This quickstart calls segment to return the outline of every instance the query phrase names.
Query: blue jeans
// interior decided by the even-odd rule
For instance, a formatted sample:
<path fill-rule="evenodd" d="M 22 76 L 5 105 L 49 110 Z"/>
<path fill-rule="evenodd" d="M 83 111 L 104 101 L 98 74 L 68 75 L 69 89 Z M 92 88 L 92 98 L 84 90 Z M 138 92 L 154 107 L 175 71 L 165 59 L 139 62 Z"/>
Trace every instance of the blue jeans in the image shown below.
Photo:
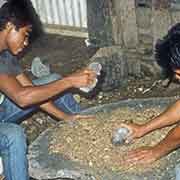
<path fill-rule="evenodd" d="M 6 178 L 6 180 L 27 180 L 29 179 L 28 174 L 28 166 L 26 154 L 27 150 L 26 142 L 26 138 L 22 129 L 19 125 L 15 125 L 21 122 L 25 116 L 37 110 L 38 107 L 33 106 L 29 108 L 25 109 L 22 109 L 15 104 L 10 99 L 6 98 L 2 104 L 0 106 L 0 153 L 3 160 L 4 174 Z M 66 93 L 61 96 L 54 101 L 54 102 L 58 108 L 67 113 L 73 114 L 78 113 L 80 112 L 80 108 L 79 104 L 75 101 L 71 93 Z M 38 79 L 32 82 L 36 85 L 40 85 L 49 83 L 54 81 L 60 79 L 60 76 L 56 74 L 50 74 L 52 75 L 48 76 Z"/>
<path fill-rule="evenodd" d="M 177 164 L 175 168 L 176 178 L 176 180 L 180 180 L 180 164 Z"/>

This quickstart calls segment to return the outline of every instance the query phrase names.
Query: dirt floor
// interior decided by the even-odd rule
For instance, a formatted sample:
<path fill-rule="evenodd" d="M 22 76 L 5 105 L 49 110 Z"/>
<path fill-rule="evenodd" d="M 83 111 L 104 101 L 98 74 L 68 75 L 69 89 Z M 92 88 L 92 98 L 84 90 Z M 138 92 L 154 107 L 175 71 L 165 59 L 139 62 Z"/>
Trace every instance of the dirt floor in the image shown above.
<path fill-rule="evenodd" d="M 21 62 L 24 68 L 25 68 L 25 72 L 33 78 L 33 77 L 29 70 L 30 70 L 31 61 L 37 56 L 41 58 L 44 62 L 50 64 L 51 71 L 59 73 L 64 76 L 65 76 L 87 65 L 89 61 L 89 58 L 93 56 L 98 49 L 86 47 L 85 43 L 83 38 L 66 37 L 58 35 L 44 35 L 34 43 L 29 49 L 26 54 L 23 58 Z M 159 79 L 154 79 L 151 77 L 143 76 L 138 79 L 131 76 L 128 81 L 128 86 L 124 87 L 120 87 L 109 92 L 105 92 L 99 91 L 97 93 L 89 95 L 83 94 L 79 91 L 75 91 L 76 97 L 83 107 L 85 108 L 102 104 L 114 102 L 124 99 L 133 98 L 163 97 L 168 96 L 179 96 L 179 92 L 180 88 L 179 84 L 171 83 L 168 88 L 164 87 L 165 81 Z M 23 122 L 22 125 L 25 129 L 27 133 L 28 137 L 29 143 L 31 142 L 43 131 L 56 123 L 53 119 L 44 113 L 40 112 L 35 114 L 26 121 Z"/>

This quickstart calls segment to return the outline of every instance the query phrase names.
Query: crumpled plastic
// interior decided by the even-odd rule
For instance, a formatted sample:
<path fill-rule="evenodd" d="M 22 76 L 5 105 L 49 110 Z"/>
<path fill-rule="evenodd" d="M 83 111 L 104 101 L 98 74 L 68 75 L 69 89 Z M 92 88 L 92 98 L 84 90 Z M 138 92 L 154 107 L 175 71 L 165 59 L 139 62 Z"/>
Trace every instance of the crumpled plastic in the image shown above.
<path fill-rule="evenodd" d="M 88 68 L 95 72 L 96 75 L 99 76 L 101 74 L 102 66 L 101 64 L 97 62 L 92 62 L 94 63 L 89 64 Z M 79 89 L 82 90 L 82 91 L 87 93 L 93 89 L 93 87 L 94 89 L 96 85 L 98 81 L 98 80 L 99 79 L 95 78 L 93 83 L 89 86 L 87 87 L 83 87 Z"/>
<path fill-rule="evenodd" d="M 50 73 L 50 66 L 48 63 L 47 65 L 42 63 L 41 59 L 39 58 L 41 57 L 35 57 L 32 62 L 31 67 L 31 71 L 34 76 L 38 78 L 49 75 Z"/>

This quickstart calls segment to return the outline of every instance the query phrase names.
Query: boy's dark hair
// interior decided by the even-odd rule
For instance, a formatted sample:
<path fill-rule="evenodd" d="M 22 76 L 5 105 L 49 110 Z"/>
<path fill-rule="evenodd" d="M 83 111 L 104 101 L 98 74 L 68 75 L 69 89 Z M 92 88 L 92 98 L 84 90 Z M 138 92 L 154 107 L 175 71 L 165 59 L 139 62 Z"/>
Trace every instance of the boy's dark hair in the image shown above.
<path fill-rule="evenodd" d="M 33 41 L 34 40 L 42 34 L 43 34 L 43 31 L 41 22 L 38 15 L 37 14 L 34 9 L 30 0 L 7 0 L 7 1 L 0 9 L 0 31 L 2 31 L 5 27 L 8 22 L 12 22 L 16 27 L 18 30 L 21 26 L 22 27 L 25 25 L 32 25 L 31 39 L 29 40 Z"/>
<path fill-rule="evenodd" d="M 2 31 L 5 27 L 8 22 L 12 22 L 16 27 L 18 29 L 23 26 L 27 24 L 32 24 L 32 20 L 31 15 L 27 7 L 27 4 L 25 0 L 10 0 L 6 2 L 5 2 L 3 6 L 0 9 L 0 31 Z"/>
<path fill-rule="evenodd" d="M 180 68 L 180 23 L 177 23 L 169 30 L 167 34 L 162 40 L 158 40 L 155 47 L 155 57 L 158 64 L 166 71 L 167 75 L 167 76 L 172 77 L 174 73 L 173 74 L 173 69 L 175 69 Z"/>

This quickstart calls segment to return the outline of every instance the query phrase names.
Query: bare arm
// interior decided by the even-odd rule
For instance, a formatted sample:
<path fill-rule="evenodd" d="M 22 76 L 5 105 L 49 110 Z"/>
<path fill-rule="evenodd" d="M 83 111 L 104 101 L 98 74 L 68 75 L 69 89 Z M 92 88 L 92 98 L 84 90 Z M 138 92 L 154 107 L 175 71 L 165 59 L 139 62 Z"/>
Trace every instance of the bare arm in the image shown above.
<path fill-rule="evenodd" d="M 180 126 L 176 126 L 178 127 L 173 128 L 163 140 L 156 145 L 152 147 L 151 146 L 141 147 L 137 149 L 129 151 L 126 156 L 125 159 L 124 163 L 128 165 L 145 164 L 150 164 L 168 154 L 179 147 L 180 145 Z"/>
<path fill-rule="evenodd" d="M 158 129 L 175 124 L 180 121 L 180 100 L 177 101 L 177 102 L 172 105 L 165 111 L 161 114 L 155 118 L 143 125 L 143 130 L 145 134 L 146 134 L 154 130 Z"/>
<path fill-rule="evenodd" d="M 149 164 L 166 155 L 180 146 L 180 126 L 175 127 L 177 128 L 172 129 L 164 139 L 156 145 L 152 147 L 142 147 L 128 152 L 126 163 L 131 164 Z M 177 101 L 177 102 L 172 105 L 165 111 L 161 114 L 150 121 L 143 125 L 133 124 L 128 124 L 130 125 L 125 124 L 121 125 L 130 129 L 130 134 L 128 138 L 128 141 L 132 139 L 138 138 L 143 136 L 154 130 L 158 129 L 178 123 L 180 120 L 180 100 Z"/>
<path fill-rule="evenodd" d="M 22 86 L 17 79 L 11 76 L 5 75 L 1 75 L 0 78 L 0 82 L 2 82 L 4 83 L 0 83 L 0 88 L 2 92 L 3 92 L 15 102 L 19 105 L 23 107 L 33 104 L 40 103 L 47 100 L 53 96 L 54 96 L 63 91 L 71 87 L 71 85 L 68 81 L 62 80 L 54 82 L 54 83 L 43 86 L 39 86 L 35 87 L 31 86 Z"/>
<path fill-rule="evenodd" d="M 93 72 L 89 70 L 85 70 L 78 73 L 74 73 L 74 74 L 62 79 L 46 85 L 38 86 L 22 86 L 17 79 L 13 76 L 2 74 L 0 76 L 0 90 L 3 92 L 15 102 L 19 105 L 23 107 L 34 104 L 41 103 L 48 100 L 52 97 L 57 95 L 67 89 L 73 87 L 80 87 L 87 86 L 94 82 L 94 78 L 95 76 Z"/>
<path fill-rule="evenodd" d="M 52 101 L 48 101 L 48 102 L 41 104 L 40 107 L 42 110 L 57 118 L 58 120 L 61 119 L 66 120 L 72 118 L 71 115 L 65 113 L 55 106 L 53 102 Z M 32 81 L 24 74 L 21 74 L 15 78 L 20 82 L 20 84 L 23 86 L 33 86 Z"/>
<path fill-rule="evenodd" d="M 127 141 L 129 141 L 136 138 L 139 138 L 155 130 L 168 126 L 175 124 L 179 122 L 180 122 L 180 100 L 179 100 L 176 102 L 167 109 L 162 113 L 158 116 L 144 124 L 140 125 L 135 123 L 127 124 L 123 124 L 120 126 L 128 128 L 130 131 L 130 133 L 127 139 Z"/>
<path fill-rule="evenodd" d="M 168 154 L 172 151 L 176 149 L 180 146 L 180 126 L 176 126 L 178 127 L 173 128 L 163 140 L 154 147 L 155 151 L 159 154 L 159 158 L 160 157 L 164 156 Z"/>

